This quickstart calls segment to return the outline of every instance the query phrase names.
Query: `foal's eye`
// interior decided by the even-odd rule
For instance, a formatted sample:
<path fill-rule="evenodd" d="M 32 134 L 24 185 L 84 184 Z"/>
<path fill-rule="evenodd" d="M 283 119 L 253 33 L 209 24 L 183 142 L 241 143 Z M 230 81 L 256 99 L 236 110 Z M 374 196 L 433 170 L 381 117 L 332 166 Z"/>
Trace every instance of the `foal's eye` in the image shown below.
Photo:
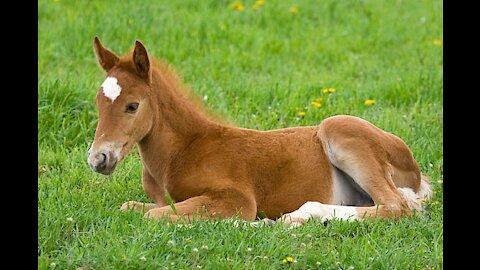
<path fill-rule="evenodd" d="M 139 103 L 131 103 L 127 105 L 126 110 L 127 113 L 132 113 L 136 112 L 137 109 L 139 105 Z"/>

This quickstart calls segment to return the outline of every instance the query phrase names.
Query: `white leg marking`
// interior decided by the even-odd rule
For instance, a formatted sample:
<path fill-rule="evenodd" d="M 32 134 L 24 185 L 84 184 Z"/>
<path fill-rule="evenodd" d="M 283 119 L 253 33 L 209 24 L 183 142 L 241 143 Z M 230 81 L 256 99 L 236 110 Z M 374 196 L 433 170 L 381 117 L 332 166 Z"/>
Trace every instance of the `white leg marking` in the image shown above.
<path fill-rule="evenodd" d="M 120 84 L 119 86 L 117 78 L 113 77 L 107 77 L 105 81 L 101 85 L 103 89 L 103 94 L 112 101 L 112 104 L 116 98 L 120 95 L 121 89 Z"/>
<path fill-rule="evenodd" d="M 306 221 L 310 218 L 314 218 L 319 219 L 322 221 L 326 221 L 335 218 L 343 220 L 348 220 L 350 221 L 358 219 L 358 214 L 355 207 L 349 206 L 344 206 L 323 204 L 319 202 L 307 202 L 297 210 L 282 217 L 287 223 L 290 223 L 295 226 L 300 224 Z"/>

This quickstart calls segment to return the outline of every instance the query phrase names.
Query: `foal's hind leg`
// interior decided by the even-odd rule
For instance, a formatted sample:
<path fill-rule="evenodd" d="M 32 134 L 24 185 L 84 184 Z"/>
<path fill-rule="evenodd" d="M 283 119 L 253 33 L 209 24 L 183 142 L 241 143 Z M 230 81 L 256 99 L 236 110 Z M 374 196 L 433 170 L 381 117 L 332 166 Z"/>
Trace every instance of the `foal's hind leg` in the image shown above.
<path fill-rule="evenodd" d="M 351 221 L 360 219 L 358 215 L 357 207 L 349 206 L 329 205 L 318 202 L 312 201 L 308 201 L 295 211 L 284 215 L 281 218 L 281 222 L 295 226 L 303 225 L 308 219 L 312 218 L 321 220 L 323 222 L 335 218 L 343 220 L 347 220 Z"/>
<path fill-rule="evenodd" d="M 398 190 L 392 178 L 395 169 L 391 163 L 400 160 L 404 161 L 411 157 L 411 153 L 405 144 L 397 137 L 383 131 L 366 121 L 357 117 L 339 116 L 329 118 L 323 121 L 319 128 L 318 135 L 322 143 L 325 153 L 331 164 L 349 175 L 372 199 L 375 205 L 374 207 L 357 207 L 358 216 L 364 218 L 374 217 L 393 218 L 398 218 L 403 215 L 410 215 L 412 210 L 408 205 L 403 193 Z M 420 172 L 416 163 L 412 159 L 406 168 L 419 178 L 414 180 L 420 182 Z"/>
<path fill-rule="evenodd" d="M 415 202 L 407 203 L 406 199 L 415 200 L 406 190 L 414 188 L 413 184 L 419 184 L 420 173 L 414 160 L 409 163 L 403 161 L 408 159 L 410 153 L 407 147 L 392 135 L 382 131 L 366 121 L 355 117 L 339 116 L 329 118 L 323 121 L 319 128 L 318 135 L 326 155 L 331 164 L 348 175 L 371 197 L 375 205 L 371 207 L 364 207 L 329 205 L 316 202 L 308 202 L 296 211 L 286 215 L 281 219 L 288 223 L 301 224 L 309 217 L 330 219 L 334 216 L 344 219 L 385 218 L 398 218 L 412 213 L 412 208 L 418 208 Z M 413 179 L 412 186 L 398 190 L 392 178 L 394 168 L 391 163 L 394 159 L 398 159 L 407 164 L 406 168 L 414 175 L 418 175 L 418 179 Z"/>

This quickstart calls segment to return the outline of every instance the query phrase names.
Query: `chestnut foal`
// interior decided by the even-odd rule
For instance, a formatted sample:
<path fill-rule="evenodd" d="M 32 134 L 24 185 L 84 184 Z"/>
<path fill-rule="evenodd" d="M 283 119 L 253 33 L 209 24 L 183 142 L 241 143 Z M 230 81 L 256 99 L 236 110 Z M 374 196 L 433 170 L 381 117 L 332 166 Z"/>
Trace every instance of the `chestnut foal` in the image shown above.
<path fill-rule="evenodd" d="M 201 218 L 230 217 L 238 214 L 243 220 L 254 220 L 261 211 L 269 218 L 295 225 L 303 224 L 308 218 L 333 219 L 397 218 L 422 210 L 422 199 L 428 199 L 432 194 L 431 184 L 422 174 L 408 147 L 400 138 L 356 117 L 343 115 L 330 117 L 322 121 L 319 126 L 296 127 L 267 131 L 260 131 L 228 126 L 212 120 L 185 95 L 185 88 L 176 74 L 166 64 L 153 62 L 142 43 L 137 41 L 132 52 L 120 57 L 103 46 L 95 36 L 94 49 L 99 65 L 107 73 L 107 77 L 100 88 L 96 97 L 99 119 L 93 143 L 89 152 L 88 163 L 94 171 L 104 174 L 111 174 L 119 163 L 130 151 L 134 145 L 138 145 L 143 166 L 142 179 L 143 189 L 155 203 L 127 202 L 121 206 L 122 212 L 132 207 L 137 211 L 146 211 L 145 217 L 156 219 L 166 217 L 173 221 L 181 217 L 191 218 L 195 216 Z M 166 199 L 167 192 L 175 202 L 173 211 Z"/>

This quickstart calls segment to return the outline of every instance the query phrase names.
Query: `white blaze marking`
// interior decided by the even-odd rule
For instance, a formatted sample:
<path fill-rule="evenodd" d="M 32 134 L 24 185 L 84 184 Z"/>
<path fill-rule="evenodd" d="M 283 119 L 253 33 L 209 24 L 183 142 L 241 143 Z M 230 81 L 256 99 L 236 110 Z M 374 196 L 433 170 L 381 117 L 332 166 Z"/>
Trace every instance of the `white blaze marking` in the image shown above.
<path fill-rule="evenodd" d="M 120 84 L 119 86 L 117 78 L 113 77 L 107 77 L 105 81 L 103 82 L 102 86 L 104 95 L 110 99 L 111 99 L 112 103 L 113 103 L 116 98 L 120 95 L 121 89 Z"/>

